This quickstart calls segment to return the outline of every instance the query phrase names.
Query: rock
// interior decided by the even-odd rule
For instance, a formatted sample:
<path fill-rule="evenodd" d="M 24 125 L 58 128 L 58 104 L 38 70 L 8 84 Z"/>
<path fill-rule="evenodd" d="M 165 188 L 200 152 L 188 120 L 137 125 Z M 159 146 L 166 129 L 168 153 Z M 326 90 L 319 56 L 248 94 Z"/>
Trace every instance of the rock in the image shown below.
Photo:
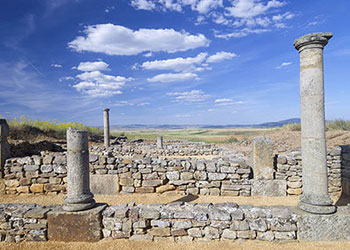
<path fill-rule="evenodd" d="M 237 235 L 236 237 L 236 232 L 232 230 L 228 229 L 225 229 L 222 234 L 222 238 L 227 239 L 236 239 Z"/>
<path fill-rule="evenodd" d="M 158 227 L 154 227 L 150 229 L 146 232 L 148 233 L 152 236 L 161 236 L 159 237 L 171 236 L 170 229 L 171 228 L 162 228 Z"/>
<path fill-rule="evenodd" d="M 248 223 L 251 230 L 253 230 L 261 232 L 266 232 L 268 228 L 265 220 L 264 220 L 260 218 L 256 219 L 248 220 Z"/>
<path fill-rule="evenodd" d="M 252 160 L 253 169 L 254 177 L 255 180 L 271 180 L 273 179 L 274 169 L 273 162 L 274 164 L 273 153 L 273 145 L 271 139 L 267 137 L 261 136 L 257 137 L 255 137 L 253 141 Z"/>
<path fill-rule="evenodd" d="M 156 192 L 159 193 L 163 193 L 169 191 L 175 190 L 177 188 L 173 185 L 171 184 L 165 184 L 167 185 L 163 185 L 156 188 Z"/>
<path fill-rule="evenodd" d="M 188 228 L 188 232 L 187 230 L 189 236 L 196 238 L 200 238 L 204 236 L 204 234 L 201 229 L 197 228 L 190 228 L 189 230 Z"/>
<path fill-rule="evenodd" d="M 160 214 L 158 210 L 154 209 L 146 208 L 141 208 L 140 211 L 140 217 L 146 219 L 156 219 L 160 218 Z"/>
<path fill-rule="evenodd" d="M 192 225 L 191 221 L 174 221 L 172 227 L 175 229 L 187 229 L 192 227 Z"/>
<path fill-rule="evenodd" d="M 30 191 L 34 193 L 43 193 L 44 191 L 44 184 L 32 184 L 30 187 Z"/>
<path fill-rule="evenodd" d="M 263 196 L 267 197 L 276 196 L 286 196 L 287 188 L 286 181 L 284 180 L 256 180 L 253 182 L 252 189 L 252 196 Z"/>
<path fill-rule="evenodd" d="M 142 182 L 142 186 L 149 187 L 156 187 L 162 185 L 164 182 L 164 180 L 158 179 L 156 180 L 143 180 Z"/>

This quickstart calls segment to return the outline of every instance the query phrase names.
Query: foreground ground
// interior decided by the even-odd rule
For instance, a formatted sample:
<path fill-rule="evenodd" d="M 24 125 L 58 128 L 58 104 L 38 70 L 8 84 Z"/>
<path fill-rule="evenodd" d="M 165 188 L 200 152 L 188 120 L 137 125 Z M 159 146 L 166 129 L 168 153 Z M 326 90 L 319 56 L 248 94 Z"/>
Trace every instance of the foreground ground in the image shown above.
<path fill-rule="evenodd" d="M 111 249 L 130 250 L 143 250 L 147 249 L 158 250 L 199 250 L 197 249 L 206 250 L 218 249 L 253 250 L 297 250 L 301 249 L 306 250 L 310 249 L 313 250 L 329 249 L 336 250 L 343 250 L 350 249 L 350 242 L 328 242 L 306 243 L 284 242 L 286 243 L 276 243 L 257 241 L 234 241 L 236 242 L 226 241 L 198 242 L 184 243 L 156 242 L 152 242 L 142 241 L 136 242 L 125 240 L 102 240 L 96 243 L 78 242 L 71 243 L 57 242 L 24 242 L 19 244 L 11 243 L 12 244 L 0 242 L 0 249 L 12 250 L 27 249 L 44 250 L 48 249 L 85 250 L 107 250 Z"/>

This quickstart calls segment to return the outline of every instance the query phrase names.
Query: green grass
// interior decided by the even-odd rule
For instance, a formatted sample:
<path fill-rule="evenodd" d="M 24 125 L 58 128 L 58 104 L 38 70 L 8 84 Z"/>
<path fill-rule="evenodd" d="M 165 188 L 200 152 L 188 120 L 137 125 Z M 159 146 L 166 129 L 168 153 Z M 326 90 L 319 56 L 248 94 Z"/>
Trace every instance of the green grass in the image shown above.
<path fill-rule="evenodd" d="M 15 139 L 20 139 L 20 137 L 25 138 L 29 133 L 33 138 L 37 134 L 55 138 L 62 139 L 66 137 L 66 131 L 69 127 L 73 127 L 81 130 L 85 130 L 92 134 L 102 134 L 103 131 L 97 128 L 93 127 L 85 126 L 84 124 L 76 122 L 72 122 L 62 123 L 46 121 L 27 119 L 24 115 L 19 118 L 14 118 L 13 120 L 9 120 L 8 123 L 10 127 L 10 136 Z"/>

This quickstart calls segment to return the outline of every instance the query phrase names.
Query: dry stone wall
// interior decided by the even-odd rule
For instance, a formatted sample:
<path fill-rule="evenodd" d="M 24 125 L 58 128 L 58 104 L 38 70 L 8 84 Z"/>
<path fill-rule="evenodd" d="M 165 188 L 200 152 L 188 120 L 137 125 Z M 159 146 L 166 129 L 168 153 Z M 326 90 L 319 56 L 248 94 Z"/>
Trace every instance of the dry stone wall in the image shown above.
<path fill-rule="evenodd" d="M 228 152 L 223 156 L 213 159 L 187 158 L 168 158 L 161 156 L 153 156 L 123 157 L 113 151 L 104 151 L 100 148 L 92 148 L 90 154 L 90 171 L 92 176 L 117 176 L 120 193 L 148 193 L 157 192 L 161 193 L 175 191 L 184 194 L 243 196 L 250 196 L 253 183 L 254 183 L 252 169 L 243 156 L 232 151 L 231 157 L 227 157 Z M 67 185 L 66 153 L 41 152 L 41 155 L 21 158 L 11 158 L 6 161 L 4 168 L 4 174 L 5 194 L 36 193 L 65 193 Z M 274 179 L 267 181 L 275 182 L 279 181 L 278 185 L 286 185 L 286 195 L 300 195 L 302 191 L 302 165 L 300 152 L 292 152 L 275 156 L 275 167 Z M 341 191 L 349 194 L 350 178 L 350 146 L 338 146 L 329 151 L 327 158 L 329 183 L 329 191 L 331 195 L 339 195 Z"/>

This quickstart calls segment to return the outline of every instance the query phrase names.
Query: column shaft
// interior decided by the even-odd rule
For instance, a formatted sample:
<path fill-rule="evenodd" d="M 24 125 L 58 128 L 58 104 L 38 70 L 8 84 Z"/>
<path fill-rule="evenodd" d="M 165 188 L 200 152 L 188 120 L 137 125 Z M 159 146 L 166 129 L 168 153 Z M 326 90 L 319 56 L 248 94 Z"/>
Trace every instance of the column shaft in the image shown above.
<path fill-rule="evenodd" d="M 314 33 L 303 36 L 294 42 L 294 46 L 299 50 L 300 56 L 300 87 L 301 109 L 301 137 L 303 173 L 303 193 L 300 198 L 299 208 L 312 213 L 325 214 L 336 212 L 328 193 L 327 155 L 326 148 L 325 125 L 324 94 L 323 65 L 323 48 L 332 36 L 330 33 Z"/>
<path fill-rule="evenodd" d="M 109 147 L 110 145 L 110 135 L 109 118 L 109 109 L 107 108 L 103 110 L 104 112 L 104 145 L 105 147 Z"/>

